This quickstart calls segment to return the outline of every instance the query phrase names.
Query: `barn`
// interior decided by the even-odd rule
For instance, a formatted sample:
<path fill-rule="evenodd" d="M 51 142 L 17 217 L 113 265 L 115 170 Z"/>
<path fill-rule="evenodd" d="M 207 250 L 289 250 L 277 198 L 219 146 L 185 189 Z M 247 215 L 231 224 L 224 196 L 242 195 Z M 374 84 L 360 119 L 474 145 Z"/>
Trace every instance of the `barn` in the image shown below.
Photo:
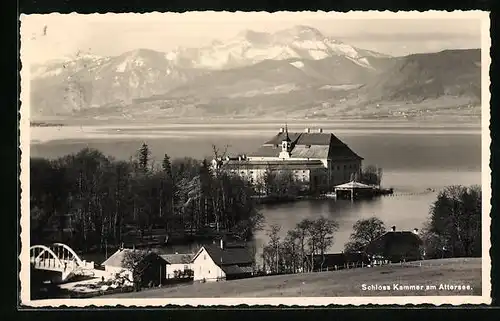
<path fill-rule="evenodd" d="M 101 264 L 112 279 L 118 274 L 123 276 L 130 281 L 137 281 L 137 275 L 141 276 L 140 280 L 141 286 L 145 287 L 151 285 L 158 285 L 162 284 L 166 277 L 166 266 L 167 262 L 156 253 L 133 249 L 119 249 L 111 256 L 107 260 Z M 130 261 L 132 257 L 137 257 L 138 261 L 134 263 L 135 268 L 132 271 Z"/>
<path fill-rule="evenodd" d="M 384 261 L 395 263 L 405 261 L 412 261 L 421 260 L 423 257 L 423 242 L 418 233 L 418 229 L 414 229 L 413 231 L 396 231 L 396 227 L 394 225 L 390 231 L 382 235 L 368 244 L 365 249 L 365 252 L 372 257 L 383 258 Z"/>

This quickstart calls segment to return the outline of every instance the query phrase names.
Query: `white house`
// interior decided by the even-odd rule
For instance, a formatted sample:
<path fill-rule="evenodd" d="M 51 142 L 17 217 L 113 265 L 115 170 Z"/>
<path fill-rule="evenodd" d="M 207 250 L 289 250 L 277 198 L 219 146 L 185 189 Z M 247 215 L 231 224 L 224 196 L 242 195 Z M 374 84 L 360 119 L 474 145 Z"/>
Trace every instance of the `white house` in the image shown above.
<path fill-rule="evenodd" d="M 248 277 L 252 275 L 254 261 L 253 257 L 246 247 L 224 246 L 224 242 L 221 240 L 219 245 L 208 245 L 204 246 L 196 253 L 191 262 L 191 267 L 194 273 L 194 281 L 215 281 L 232 279 Z"/>
<path fill-rule="evenodd" d="M 160 255 L 166 262 L 166 279 L 170 279 L 175 277 L 175 271 L 179 271 L 182 273 L 188 270 L 191 270 L 191 262 L 193 255 L 191 254 L 181 254 L 175 253 L 177 254 L 166 254 Z"/>
<path fill-rule="evenodd" d="M 105 261 L 100 265 L 104 266 L 106 272 L 109 278 L 114 278 L 118 274 L 125 276 L 128 280 L 133 280 L 133 275 L 132 271 L 128 268 L 125 263 L 126 259 L 126 253 L 134 250 L 128 249 L 119 249 Z"/>

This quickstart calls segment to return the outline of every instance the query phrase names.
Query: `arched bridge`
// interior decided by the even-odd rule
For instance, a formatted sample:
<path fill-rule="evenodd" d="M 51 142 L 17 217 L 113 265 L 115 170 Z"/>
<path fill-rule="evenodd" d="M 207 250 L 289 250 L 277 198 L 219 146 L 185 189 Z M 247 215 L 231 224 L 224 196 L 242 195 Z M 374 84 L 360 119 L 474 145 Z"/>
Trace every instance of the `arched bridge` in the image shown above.
<path fill-rule="evenodd" d="M 59 243 L 55 243 L 49 246 L 43 245 L 34 245 L 30 247 L 30 263 L 35 269 L 59 272 L 61 272 L 61 280 L 64 281 L 76 275 L 93 275 L 94 263 L 92 262 L 87 262 L 79 257 L 75 251 L 65 244 Z"/>

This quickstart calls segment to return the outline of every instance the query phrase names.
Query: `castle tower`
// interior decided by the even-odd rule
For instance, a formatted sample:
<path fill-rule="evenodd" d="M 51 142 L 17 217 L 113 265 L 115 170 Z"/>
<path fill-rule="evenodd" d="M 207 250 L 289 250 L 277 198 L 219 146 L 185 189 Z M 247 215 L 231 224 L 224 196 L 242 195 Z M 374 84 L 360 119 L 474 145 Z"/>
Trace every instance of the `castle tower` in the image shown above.
<path fill-rule="evenodd" d="M 290 157 L 291 147 L 291 140 L 289 137 L 288 129 L 286 123 L 285 128 L 285 137 L 282 142 L 282 150 L 280 153 L 279 158 L 285 158 L 285 159 Z"/>

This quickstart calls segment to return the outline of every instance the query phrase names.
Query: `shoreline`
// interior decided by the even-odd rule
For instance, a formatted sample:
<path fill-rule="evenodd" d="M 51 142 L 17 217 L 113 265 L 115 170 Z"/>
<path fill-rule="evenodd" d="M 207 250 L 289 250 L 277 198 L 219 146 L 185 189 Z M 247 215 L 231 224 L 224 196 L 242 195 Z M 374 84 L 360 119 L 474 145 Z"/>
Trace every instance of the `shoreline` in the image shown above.
<path fill-rule="evenodd" d="M 215 124 L 235 124 L 233 123 L 249 124 L 253 123 L 267 125 L 280 124 L 284 121 L 282 117 L 259 118 L 257 117 L 222 117 L 170 117 L 151 119 L 144 118 L 132 119 L 84 119 L 61 117 L 51 117 L 35 119 L 31 119 L 30 123 L 30 127 L 53 127 L 76 126 L 82 125 L 87 126 L 105 126 L 128 125 L 132 124 L 137 125 L 184 124 L 203 125 L 212 123 Z M 472 116 L 467 115 L 454 117 L 446 116 L 424 117 L 407 118 L 401 117 L 356 117 L 334 118 L 309 118 L 299 117 L 286 119 L 291 124 L 332 123 L 378 123 L 383 122 L 384 124 L 391 123 L 414 124 L 422 123 L 425 124 L 453 124 L 460 125 L 467 124 L 481 126 L 481 116 Z"/>
<path fill-rule="evenodd" d="M 242 128 L 243 124 L 213 124 L 170 124 L 156 125 L 152 124 L 146 125 L 137 124 L 117 125 L 112 124 L 87 126 L 86 125 L 30 127 L 30 144 L 41 144 L 62 142 L 76 140 L 81 142 L 102 141 L 108 140 L 123 141 L 151 139 L 183 139 L 187 140 L 210 136 L 217 137 L 223 135 L 237 136 L 243 138 L 275 136 L 280 124 L 249 124 L 247 128 Z M 299 124 L 289 123 L 294 131 L 302 131 L 303 127 L 322 128 L 326 132 L 331 132 L 337 136 L 382 135 L 481 135 L 481 128 L 472 124 L 461 126 L 454 124 L 443 125 L 435 124 L 429 124 L 421 126 L 417 124 L 406 124 L 396 123 L 382 127 L 377 123 L 349 125 L 350 124 L 323 123 L 312 126 L 308 124 Z"/>

